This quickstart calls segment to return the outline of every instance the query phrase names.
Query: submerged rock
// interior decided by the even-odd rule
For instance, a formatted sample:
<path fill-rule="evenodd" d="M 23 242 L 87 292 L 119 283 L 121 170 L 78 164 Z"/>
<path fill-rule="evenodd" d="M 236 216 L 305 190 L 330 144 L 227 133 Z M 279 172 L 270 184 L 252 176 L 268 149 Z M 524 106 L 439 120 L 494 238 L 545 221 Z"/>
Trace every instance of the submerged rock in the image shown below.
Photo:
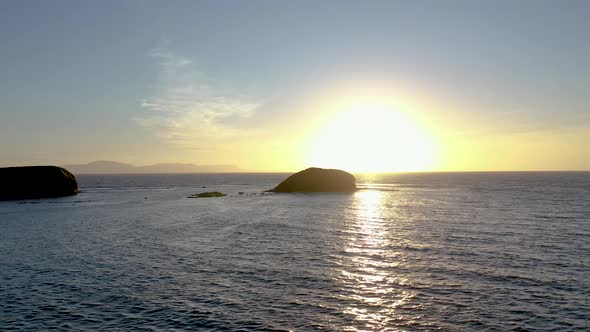
<path fill-rule="evenodd" d="M 25 199 L 44 198 L 68 196 L 74 195 L 78 193 L 78 185 L 74 175 L 65 169 L 60 167 L 52 166 L 25 166 L 23 167 L 14 167 L 0 168 L 0 200 L 12 200 Z"/>
<path fill-rule="evenodd" d="M 217 197 L 222 197 L 227 195 L 219 192 L 204 192 L 202 193 L 194 194 L 190 196 L 187 197 L 190 198 L 200 198 Z"/>
<path fill-rule="evenodd" d="M 273 189 L 269 190 L 271 192 L 353 192 L 357 190 L 354 176 L 347 172 L 335 169 L 325 169 L 312 167 L 294 174 L 290 176 Z"/>

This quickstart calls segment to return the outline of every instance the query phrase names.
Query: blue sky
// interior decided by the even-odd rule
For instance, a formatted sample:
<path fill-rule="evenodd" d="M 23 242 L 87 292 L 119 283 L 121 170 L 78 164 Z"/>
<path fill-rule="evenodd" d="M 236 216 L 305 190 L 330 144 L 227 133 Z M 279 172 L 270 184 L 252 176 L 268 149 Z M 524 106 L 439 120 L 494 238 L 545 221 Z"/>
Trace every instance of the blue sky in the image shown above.
<path fill-rule="evenodd" d="M 233 163 L 256 169 L 256 164 L 233 150 L 255 149 L 252 143 L 274 136 L 273 128 L 284 126 L 284 135 L 294 135 L 295 130 L 285 124 L 311 123 L 322 110 L 308 102 L 355 89 L 366 90 L 367 86 L 420 96 L 439 106 L 420 111 L 432 124 L 445 118 L 444 135 L 506 135 L 525 132 L 558 131 L 577 143 L 589 137 L 583 133 L 590 128 L 590 42 L 590 2 L 586 1 L 115 1 L 86 2 L 72 1 L 5 1 L 0 3 L 0 165 L 48 163 L 65 164 L 105 159 L 144 164 L 156 162 Z M 564 159 L 558 168 L 590 168 L 589 159 Z M 284 146 L 277 137 L 277 149 Z"/>

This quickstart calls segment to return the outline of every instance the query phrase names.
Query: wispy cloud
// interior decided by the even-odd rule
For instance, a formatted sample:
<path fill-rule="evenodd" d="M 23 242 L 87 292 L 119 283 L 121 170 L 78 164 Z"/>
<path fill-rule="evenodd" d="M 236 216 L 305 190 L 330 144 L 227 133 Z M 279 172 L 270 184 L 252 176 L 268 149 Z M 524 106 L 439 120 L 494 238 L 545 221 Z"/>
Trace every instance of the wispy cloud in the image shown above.
<path fill-rule="evenodd" d="M 451 136 L 455 136 L 461 139 L 467 139 L 467 137 L 494 137 L 510 135 L 527 135 L 537 133 L 544 133 L 573 131 L 590 126 L 590 113 L 581 109 L 572 111 L 570 110 L 555 110 L 554 106 L 538 106 L 532 105 L 527 108 L 512 108 L 496 110 L 492 108 L 484 108 L 480 109 L 476 112 L 469 112 L 457 113 L 453 119 L 445 125 Z"/>
<path fill-rule="evenodd" d="M 166 51 L 160 48 L 157 48 L 150 51 L 149 55 L 160 60 L 160 64 L 164 69 L 168 70 L 172 70 L 186 66 L 191 65 L 193 60 L 183 57 L 179 56 L 170 51 Z"/>
<path fill-rule="evenodd" d="M 145 115 L 135 119 L 137 123 L 153 131 L 160 137 L 183 147 L 193 149 L 201 147 L 211 143 L 234 139 L 245 135 L 244 131 L 230 125 L 231 121 L 224 120 L 251 117 L 260 106 L 261 102 L 251 97 L 233 93 L 228 93 L 217 87 L 209 80 L 203 72 L 199 71 L 193 60 L 162 49 L 154 49 L 148 54 L 156 61 L 159 68 L 159 76 L 154 95 L 145 98 L 140 101 L 140 105 L 145 111 Z"/>

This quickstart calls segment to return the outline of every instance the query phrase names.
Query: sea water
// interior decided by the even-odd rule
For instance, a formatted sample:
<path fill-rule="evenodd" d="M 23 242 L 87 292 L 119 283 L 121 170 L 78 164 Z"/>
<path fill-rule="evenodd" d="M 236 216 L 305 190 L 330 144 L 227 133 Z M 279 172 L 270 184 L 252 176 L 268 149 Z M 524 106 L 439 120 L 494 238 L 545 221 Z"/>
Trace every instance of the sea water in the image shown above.
<path fill-rule="evenodd" d="M 444 173 L 398 174 L 357 177 L 362 189 L 352 194 L 264 194 L 288 174 L 79 175 L 80 195 L 54 199 L 0 202 L 0 331 L 76 330 L 165 331 L 307 331 L 314 330 L 337 331 L 586 331 L 590 330 L 590 173 Z M 219 198 L 186 198 L 202 191 L 220 191 L 229 195 Z"/>

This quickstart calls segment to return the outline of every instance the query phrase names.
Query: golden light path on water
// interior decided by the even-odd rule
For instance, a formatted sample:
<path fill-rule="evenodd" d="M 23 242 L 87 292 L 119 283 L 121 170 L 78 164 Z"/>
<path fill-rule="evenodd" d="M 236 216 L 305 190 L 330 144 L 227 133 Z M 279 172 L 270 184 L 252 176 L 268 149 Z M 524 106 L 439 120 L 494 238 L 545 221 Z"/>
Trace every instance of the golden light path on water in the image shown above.
<path fill-rule="evenodd" d="M 350 305 L 343 310 L 345 314 L 353 315 L 357 324 L 346 329 L 352 331 L 401 331 L 393 327 L 406 319 L 402 313 L 396 312 L 396 308 L 404 305 L 415 295 L 405 287 L 410 282 L 395 271 L 404 258 L 400 253 L 392 249 L 392 242 L 393 237 L 389 234 L 392 229 L 387 223 L 395 222 L 395 208 L 391 206 L 391 202 L 386 202 L 388 192 L 369 190 L 360 190 L 354 194 L 351 210 L 352 214 L 347 227 L 348 234 L 345 249 L 347 262 L 343 264 L 343 269 L 338 278 L 346 292 L 346 299 Z"/>

